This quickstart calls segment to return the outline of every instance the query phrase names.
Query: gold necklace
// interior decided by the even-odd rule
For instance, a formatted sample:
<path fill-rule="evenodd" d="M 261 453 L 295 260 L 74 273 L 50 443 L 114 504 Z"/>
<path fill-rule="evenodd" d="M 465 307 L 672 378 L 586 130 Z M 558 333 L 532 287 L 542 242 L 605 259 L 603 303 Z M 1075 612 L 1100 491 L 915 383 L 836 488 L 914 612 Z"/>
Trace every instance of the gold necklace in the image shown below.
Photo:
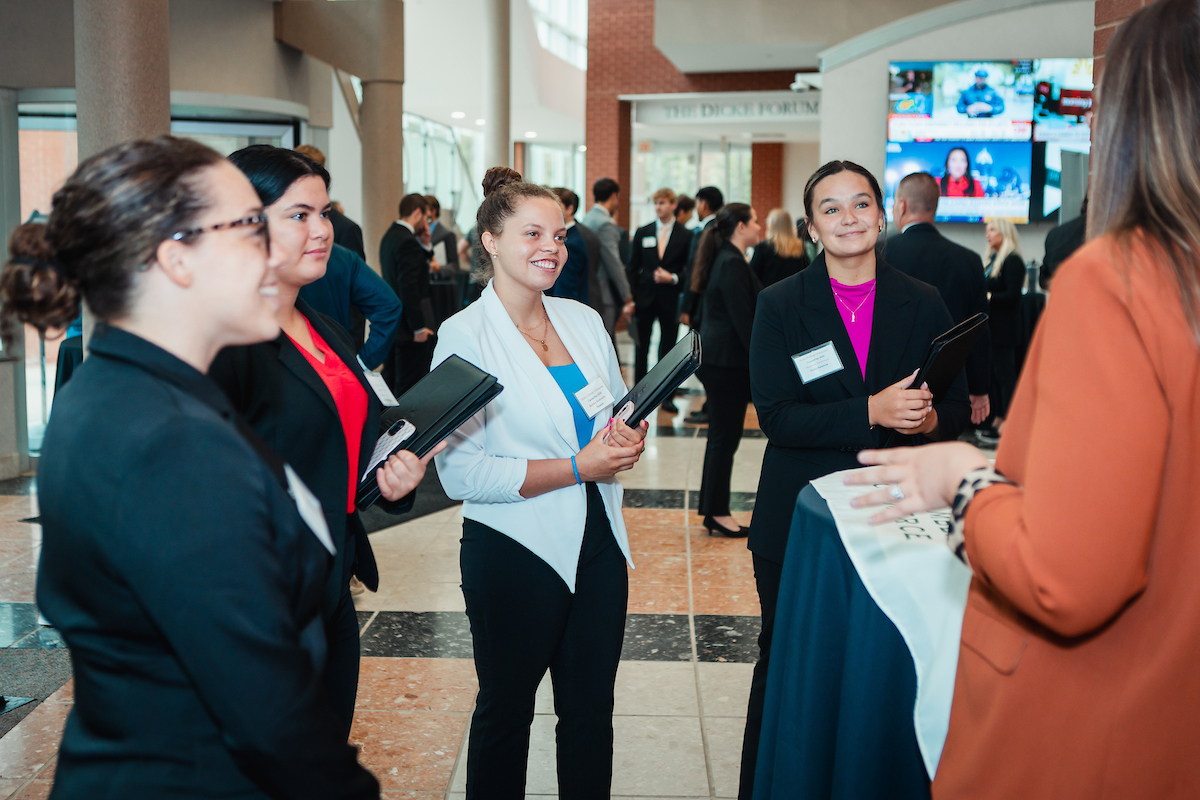
<path fill-rule="evenodd" d="M 542 347 L 543 351 L 548 352 L 548 346 L 546 342 L 548 330 L 548 316 L 544 307 L 543 308 L 544 320 L 542 336 L 540 340 L 524 330 L 518 325 L 516 326 L 520 332 L 532 341 L 537 341 Z"/>
<path fill-rule="evenodd" d="M 867 293 L 867 294 L 857 307 L 851 307 L 848 302 L 835 292 L 834 293 L 835 298 L 843 304 L 851 313 L 851 323 L 856 322 L 856 312 L 861 309 L 867 300 L 870 299 L 876 288 L 872 287 L 871 291 Z"/>

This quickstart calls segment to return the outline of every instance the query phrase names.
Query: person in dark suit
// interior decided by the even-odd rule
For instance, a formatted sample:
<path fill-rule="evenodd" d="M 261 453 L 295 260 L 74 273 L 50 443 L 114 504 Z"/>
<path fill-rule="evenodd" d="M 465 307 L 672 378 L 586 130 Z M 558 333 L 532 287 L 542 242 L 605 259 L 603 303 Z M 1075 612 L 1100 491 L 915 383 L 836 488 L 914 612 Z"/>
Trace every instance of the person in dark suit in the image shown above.
<path fill-rule="evenodd" d="M 691 219 L 696 206 L 695 200 L 686 195 L 679 195 L 676 200 L 675 213 L 675 217 L 676 223 L 686 228 Z"/>
<path fill-rule="evenodd" d="M 429 248 L 436 266 L 432 271 L 430 277 L 430 294 L 435 318 L 438 325 L 460 309 L 460 266 L 456 236 L 454 231 L 439 221 L 441 210 L 440 201 L 433 195 L 424 195 L 428 208 L 426 218 L 429 234 Z M 441 259 L 437 259 L 440 251 Z"/>
<path fill-rule="evenodd" d="M 803 243 L 798 237 L 790 215 L 786 210 L 779 208 L 771 211 L 767 218 L 766 234 L 763 240 L 755 247 L 750 262 L 751 269 L 760 280 L 765 288 L 804 269 L 810 262 Z"/>
<path fill-rule="evenodd" d="M 58 395 L 41 451 L 38 480 L 43 536 L 37 587 L 38 605 L 69 646 L 76 690 L 58 754 L 53 797 L 69 800 L 105 797 L 144 798 L 379 798 L 379 786 L 346 742 L 318 675 L 325 651 L 319 599 L 331 564 L 328 531 L 294 499 L 308 495 L 301 480 L 249 429 L 204 372 L 221 347 L 265 341 L 278 335 L 274 272 L 282 260 L 268 253 L 266 218 L 249 181 L 218 154 L 197 142 L 163 137 L 120 144 L 85 161 L 55 195 L 49 223 L 21 226 L 10 241 L 11 259 L 0 279 L 0 325 L 26 322 L 42 329 L 69 325 L 84 298 L 98 322 L 90 343 L 91 355 Z"/>
<path fill-rule="evenodd" d="M 428 252 L 422 247 L 419 237 L 426 229 L 428 205 L 423 195 L 407 194 L 401 201 L 399 209 L 400 218 L 385 233 L 380 246 L 381 275 L 399 297 L 403 306 L 402 318 L 391 356 L 383 371 L 384 378 L 398 397 L 428 373 L 433 350 L 431 341 L 436 323 L 430 295 L 430 268 Z"/>
<path fill-rule="evenodd" d="M 1048 291 L 1054 274 L 1063 262 L 1086 242 L 1088 200 L 1086 196 L 1081 205 L 1079 216 L 1052 229 L 1047 235 L 1045 241 L 1045 255 L 1039 277 L 1039 284 L 1042 289 Z"/>
<path fill-rule="evenodd" d="M 807 182 L 804 197 L 810 233 L 825 249 L 807 269 L 764 290 L 759 298 L 751 342 L 750 373 L 752 395 L 762 429 L 768 436 L 749 539 L 762 613 L 759 656 L 752 681 L 743 748 L 739 798 L 751 799 L 779 587 L 797 495 L 809 481 L 841 469 L 854 468 L 858 450 L 957 438 L 970 416 L 965 381 L 961 374 L 947 395 L 936 402 L 925 388 L 909 389 L 932 340 L 951 326 L 951 317 L 936 289 L 889 266 L 877 256 L 877 244 L 886 224 L 878 181 L 864 168 L 851 162 L 833 161 L 819 168 Z"/>
<path fill-rule="evenodd" d="M 589 303 L 590 258 L 583 231 L 591 231 L 579 225 L 573 217 L 580 203 L 577 194 L 566 188 L 559 187 L 552 190 L 558 197 L 563 206 L 564 221 L 567 225 L 565 243 L 567 250 L 567 260 L 561 269 L 558 277 L 548 293 L 552 296 L 573 299 L 585 304 Z M 597 238 L 595 245 L 598 249 L 599 243 Z"/>
<path fill-rule="evenodd" d="M 746 263 L 746 250 L 758 243 L 762 229 L 752 208 L 743 203 L 730 203 L 721 208 L 697 249 L 695 276 L 706 285 L 700 335 L 705 351 L 700 370 L 708 393 L 709 425 L 698 504 L 704 527 L 713 535 L 741 537 L 749 533 L 730 514 L 730 485 L 734 458 L 743 433 L 746 410 L 750 400 L 750 343 L 756 300 L 762 285 Z"/>
<path fill-rule="evenodd" d="M 361 227 L 343 214 L 340 204 L 332 202 L 329 214 L 329 219 L 333 227 L 333 243 L 339 246 L 347 248 L 365 262 L 365 255 L 364 242 Z M 321 150 L 312 145 L 305 144 L 296 148 L 296 152 L 306 156 L 321 166 L 326 167 L 326 156 Z M 372 320 L 372 328 L 376 324 Z M 347 330 L 353 331 L 349 326 Z"/>
<path fill-rule="evenodd" d="M 318 498 L 337 552 L 320 606 L 328 644 L 323 681 L 347 738 L 352 724 L 359 669 L 358 623 L 350 591 L 350 576 L 356 576 L 370 591 L 378 590 L 379 576 L 373 553 L 354 504 L 359 477 L 365 473 L 380 429 L 381 400 L 358 364 L 351 339 L 335 321 L 319 314 L 297 296 L 300 288 L 323 275 L 331 244 L 331 228 L 326 217 L 328 173 L 316 163 L 286 149 L 255 144 L 229 156 L 255 187 L 271 226 L 272 248 L 284 261 L 278 273 L 279 320 L 282 332 L 274 341 L 223 350 L 213 364 L 209 374 L 260 437 L 289 462 Z M 431 455 L 422 460 L 402 450 L 377 471 L 382 509 L 398 514 L 411 508 L 411 493 L 422 477 Z"/>
<path fill-rule="evenodd" d="M 1014 224 L 1008 218 L 988 217 L 986 221 L 985 234 L 989 248 L 989 257 L 986 268 L 991 334 L 991 405 L 993 434 L 987 434 L 987 439 L 999 438 L 1018 379 L 1017 349 L 1020 332 L 1020 308 L 1026 275 L 1025 263 L 1019 252 L 1019 238 Z"/>
<path fill-rule="evenodd" d="M 299 297 L 318 312 L 333 319 L 351 334 L 351 339 L 356 343 L 361 339 L 352 332 L 357 321 L 365 318 L 371 321 L 370 335 L 357 353 L 362 365 L 372 371 L 383 364 L 391 349 L 400 320 L 401 304 L 395 293 L 366 262 L 349 250 L 335 243 L 331 248 L 325 274 L 319 279 L 301 288 Z"/>
<path fill-rule="evenodd" d="M 681 295 L 679 322 L 696 330 L 700 329 L 703 306 L 702 301 L 704 286 L 695 281 L 693 275 L 697 250 L 703 233 L 714 224 L 716 214 L 724 205 L 723 195 L 717 187 L 707 186 L 697 192 L 695 200 L 696 213 L 699 218 L 699 223 L 693 232 L 693 237 L 687 260 L 687 267 L 683 281 L 684 289 Z M 685 421 L 695 424 L 705 424 L 709 422 L 709 412 L 707 398 L 701 408 L 689 414 Z M 703 377 L 698 375 L 697 378 L 703 386 Z"/>
<path fill-rule="evenodd" d="M 672 190 L 664 188 L 654 192 L 656 220 L 635 231 L 630 267 L 630 284 L 634 293 L 637 336 L 635 355 L 635 383 L 645 377 L 649 369 L 648 358 L 653 325 L 657 320 L 660 339 L 657 359 L 662 360 L 675 344 L 678 328 L 678 306 L 683 274 L 686 269 L 686 255 L 690 248 L 692 233 L 676 222 L 674 216 L 675 195 Z M 661 408 L 671 414 L 679 413 L 669 399 Z"/>
<path fill-rule="evenodd" d="M 982 262 L 978 254 L 943 237 L 933 224 L 940 193 L 937 180 L 927 173 L 913 173 L 903 178 L 898 186 L 893 207 L 893 217 L 901 233 L 888 239 L 884 254 L 885 261 L 899 270 L 938 289 L 955 325 L 988 309 L 987 291 Z M 966 363 L 966 377 L 972 412 L 971 424 L 982 424 L 989 415 L 990 352 L 991 340 L 986 324 Z"/>

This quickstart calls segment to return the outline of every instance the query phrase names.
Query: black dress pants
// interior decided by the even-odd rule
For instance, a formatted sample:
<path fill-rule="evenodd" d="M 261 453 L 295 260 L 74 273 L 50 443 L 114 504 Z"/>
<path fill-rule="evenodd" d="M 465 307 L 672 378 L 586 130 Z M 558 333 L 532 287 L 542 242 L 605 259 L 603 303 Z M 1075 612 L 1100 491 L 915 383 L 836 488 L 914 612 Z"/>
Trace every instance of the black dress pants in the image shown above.
<path fill-rule="evenodd" d="M 347 580 L 343 585 L 343 592 L 334 613 L 324 624 L 327 642 L 326 662 L 322 679 L 327 695 L 342 726 L 343 738 L 348 740 L 353 721 L 360 669 L 360 645 L 358 620 Z"/>
<path fill-rule="evenodd" d="M 660 333 L 660 341 L 658 349 L 658 358 L 661 362 L 676 342 L 678 330 L 678 293 L 661 291 L 655 286 L 648 289 L 644 286 L 640 291 L 652 294 L 654 299 L 636 312 L 637 338 L 635 356 L 635 383 L 645 377 L 649 369 L 648 361 L 650 342 L 653 324 L 658 321 Z"/>
<path fill-rule="evenodd" d="M 993 344 L 991 351 L 991 368 L 990 401 L 992 417 L 1007 418 L 1009 408 L 1018 380 L 1016 365 L 1016 350 L 1015 346 Z"/>
<path fill-rule="evenodd" d="M 399 397 L 414 385 L 429 372 L 435 342 L 431 339 L 421 343 L 411 341 L 405 342 L 396 342 L 393 346 L 390 358 L 385 361 L 382 377 L 392 390 L 396 397 Z"/>
<path fill-rule="evenodd" d="M 734 458 L 743 434 L 746 411 L 751 399 L 749 370 L 715 366 L 701 366 L 699 371 L 708 394 L 708 435 L 698 502 L 699 512 L 707 516 L 727 516 L 730 512 L 730 485 Z"/>
<path fill-rule="evenodd" d="M 738 796 L 739 800 L 752 800 L 754 781 L 765 701 L 771 646 L 783 566 L 754 554 L 752 558 L 757 589 L 761 607 L 761 630 L 759 640 L 759 657 L 753 672 L 747 712 L 747 718 L 742 751 L 740 779 Z"/>
<path fill-rule="evenodd" d="M 466 610 L 470 621 L 479 687 L 476 709 L 472 717 L 467 766 L 467 797 L 473 800 L 519 800 L 524 797 L 531 724 L 536 690 L 548 668 L 552 677 L 557 725 L 558 796 L 563 800 L 609 800 L 612 771 L 614 685 L 622 647 L 628 592 L 626 560 L 615 540 L 596 486 L 589 482 L 586 524 L 574 595 L 554 569 L 515 540 L 476 521 L 464 520 L 460 559 Z"/>

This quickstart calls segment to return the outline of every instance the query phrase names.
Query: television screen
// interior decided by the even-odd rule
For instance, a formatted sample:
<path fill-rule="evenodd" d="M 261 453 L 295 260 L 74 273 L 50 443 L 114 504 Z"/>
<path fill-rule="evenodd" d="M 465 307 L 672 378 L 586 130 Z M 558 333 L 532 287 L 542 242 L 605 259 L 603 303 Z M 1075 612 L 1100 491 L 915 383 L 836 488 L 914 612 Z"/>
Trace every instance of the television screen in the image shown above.
<path fill-rule="evenodd" d="M 1075 59 L 1040 59 L 1034 61 L 1033 79 L 1034 83 L 1033 108 L 1034 140 L 1044 142 L 1090 142 L 1090 123 L 1092 114 L 1093 58 Z"/>
<path fill-rule="evenodd" d="M 1034 107 L 1033 62 L 1028 60 L 986 62 L 894 62 L 890 63 L 888 137 L 891 142 L 928 141 L 1030 141 Z"/>
<path fill-rule="evenodd" d="M 890 221 L 896 187 L 902 178 L 914 172 L 928 172 L 937 180 L 942 191 L 936 214 L 937 222 L 978 222 L 989 216 L 1008 217 L 1019 223 L 1027 222 L 1030 214 L 1032 144 L 1028 142 L 979 142 L 959 141 L 955 142 L 893 142 L 888 144 L 884 180 L 885 210 Z"/>
<path fill-rule="evenodd" d="M 1090 141 L 1062 141 L 1057 142 L 1033 143 L 1033 193 L 1030 217 L 1034 220 L 1057 220 L 1062 203 L 1062 189 L 1063 151 L 1090 153 Z"/>

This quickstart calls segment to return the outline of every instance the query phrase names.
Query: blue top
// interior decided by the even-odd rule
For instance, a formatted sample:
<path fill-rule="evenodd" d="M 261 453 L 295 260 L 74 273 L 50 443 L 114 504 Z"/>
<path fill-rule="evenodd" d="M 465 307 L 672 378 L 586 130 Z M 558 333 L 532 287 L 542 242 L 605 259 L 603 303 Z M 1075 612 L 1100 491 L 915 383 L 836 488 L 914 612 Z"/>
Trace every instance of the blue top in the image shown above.
<path fill-rule="evenodd" d="M 591 440 L 593 424 L 574 394 L 587 385 L 586 379 L 576 364 L 572 363 L 566 365 L 549 367 L 549 372 L 565 395 L 572 409 L 580 450 Z"/>

